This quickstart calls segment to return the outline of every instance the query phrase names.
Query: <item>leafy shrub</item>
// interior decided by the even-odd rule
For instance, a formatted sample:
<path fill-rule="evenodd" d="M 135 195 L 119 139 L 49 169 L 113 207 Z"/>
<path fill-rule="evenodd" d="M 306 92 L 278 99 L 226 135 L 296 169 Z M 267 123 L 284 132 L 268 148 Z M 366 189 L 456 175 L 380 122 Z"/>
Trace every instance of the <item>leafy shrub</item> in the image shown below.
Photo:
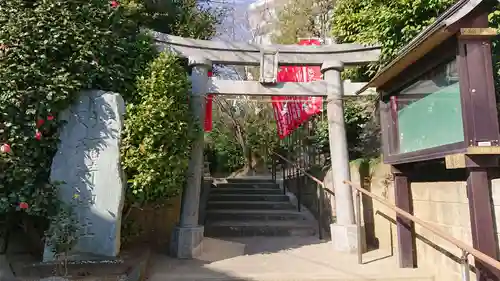
<path fill-rule="evenodd" d="M 245 158 L 240 144 L 238 144 L 233 134 L 221 127 L 225 125 L 218 121 L 214 125 L 213 130 L 208 135 L 209 142 L 205 148 L 205 152 L 207 155 L 207 159 L 210 164 L 210 173 L 230 173 L 236 171 L 245 165 Z"/>
<path fill-rule="evenodd" d="M 193 121 L 188 104 L 188 94 L 190 90 L 190 85 L 187 74 L 179 59 L 171 54 L 163 53 L 149 65 L 147 76 L 139 78 L 136 104 L 128 104 L 122 147 L 122 162 L 129 180 L 128 201 L 140 204 L 151 202 L 177 195 L 185 184 L 185 178 L 188 165 L 193 137 Z"/>
<path fill-rule="evenodd" d="M 367 152 L 365 150 L 364 134 L 366 124 L 370 122 L 371 117 L 370 112 L 372 103 L 369 101 L 364 102 L 347 100 L 344 104 L 344 114 L 347 142 L 348 142 L 349 158 L 354 159 L 364 156 Z M 315 129 L 314 136 L 312 141 L 316 148 L 323 153 L 329 153 L 330 149 L 329 144 L 328 119 L 327 121 L 326 115 L 323 119 L 318 119 Z"/>
<path fill-rule="evenodd" d="M 500 56 L 500 36 L 495 36 L 497 37 L 493 38 L 491 46 L 492 50 L 493 75 L 494 75 L 496 93 L 497 101 L 497 108 L 500 115 Z M 489 14 L 489 20 L 490 26 L 500 31 L 500 5 L 497 5 L 497 8 L 493 12 Z"/>

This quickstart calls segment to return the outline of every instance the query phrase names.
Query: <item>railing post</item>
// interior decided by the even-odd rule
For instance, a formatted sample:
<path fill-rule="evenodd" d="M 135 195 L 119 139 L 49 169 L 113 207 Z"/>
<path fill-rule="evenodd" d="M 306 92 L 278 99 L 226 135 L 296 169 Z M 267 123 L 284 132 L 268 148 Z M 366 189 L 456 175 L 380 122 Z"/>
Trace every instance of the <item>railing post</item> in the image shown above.
<path fill-rule="evenodd" d="M 317 209 L 318 215 L 318 235 L 320 240 L 323 239 L 322 223 L 323 221 L 323 204 L 324 200 L 323 193 L 324 192 L 321 185 L 317 183 L 316 184 L 317 193 L 318 201 L 318 211 Z"/>
<path fill-rule="evenodd" d="M 356 220 L 357 234 L 359 238 L 363 237 L 362 236 L 361 212 L 361 196 L 360 191 L 356 190 L 355 202 L 356 208 Z M 357 239 L 357 252 L 358 264 L 362 264 L 363 243 L 362 239 Z"/>
<path fill-rule="evenodd" d="M 282 158 L 282 170 L 283 186 L 283 194 L 286 195 L 286 168 L 287 164 Z"/>
<path fill-rule="evenodd" d="M 462 275 L 462 281 L 470 281 L 470 275 L 468 257 L 469 253 L 466 251 L 462 249 L 461 263 Z"/>
<path fill-rule="evenodd" d="M 364 189 L 360 186 L 357 191 L 377 201 L 395 212 L 398 216 L 417 224 L 437 235 L 439 237 L 462 249 L 462 255 L 460 264 L 465 263 L 465 253 L 473 255 L 475 263 L 477 264 L 479 261 L 497 271 L 500 271 L 500 262 L 496 258 L 489 256 L 483 252 L 482 252 L 451 236 L 439 228 L 417 217 L 397 206 L 391 204 L 386 199 L 372 193 Z M 499 280 L 494 276 L 487 276 L 491 278 L 483 279 L 486 280 Z M 479 278 L 477 265 L 476 268 L 476 276 L 478 280 L 483 280 Z M 350 181 L 344 181 L 346 184 L 355 185 Z"/>
<path fill-rule="evenodd" d="M 272 165 L 271 170 L 272 168 L 272 179 L 275 183 L 276 179 L 276 157 L 274 153 L 272 153 L 271 157 Z"/>
<path fill-rule="evenodd" d="M 297 193 L 297 209 L 300 213 L 301 211 L 301 190 L 301 184 L 300 171 L 298 167 L 296 166 L 297 164 L 293 166 L 295 166 L 295 182 Z"/>

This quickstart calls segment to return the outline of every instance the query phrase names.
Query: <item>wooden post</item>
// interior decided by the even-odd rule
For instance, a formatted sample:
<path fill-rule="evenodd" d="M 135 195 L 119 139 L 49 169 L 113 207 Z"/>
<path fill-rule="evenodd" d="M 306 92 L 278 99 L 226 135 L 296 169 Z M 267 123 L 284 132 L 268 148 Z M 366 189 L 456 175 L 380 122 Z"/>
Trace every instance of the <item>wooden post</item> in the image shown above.
<path fill-rule="evenodd" d="M 397 220 L 397 233 L 399 256 L 399 264 L 401 268 L 416 268 L 416 262 L 415 235 L 414 223 L 412 221 L 397 215 L 396 222 Z M 410 183 L 407 175 L 400 170 L 393 167 L 392 171 L 394 179 L 395 191 L 395 202 L 396 206 L 413 215 L 413 205 L 411 193 Z"/>
<path fill-rule="evenodd" d="M 482 12 L 467 19 L 467 28 L 462 28 L 458 36 L 459 57 L 458 55 L 461 94 L 462 98 L 465 142 L 469 146 L 494 147 L 499 145 L 499 139 L 500 135 L 498 123 L 491 53 L 491 45 L 490 38 L 497 33 L 490 33 L 488 28 L 488 12 Z M 488 174 L 489 167 L 498 165 L 497 157 L 493 155 L 489 156 L 475 156 L 471 155 L 466 158 L 467 174 L 467 191 L 471 224 L 472 239 L 474 248 L 496 259 L 498 258 L 497 251 L 498 246 L 495 232 L 490 191 L 490 180 Z M 477 281 L 500 280 L 500 272 L 475 259 Z"/>
<path fill-rule="evenodd" d="M 497 243 L 495 238 L 494 221 L 492 213 L 492 208 L 490 192 L 490 184 L 488 174 L 488 168 L 467 168 L 467 193 L 469 204 L 469 208 L 471 224 L 472 238 L 474 248 L 496 259 L 497 259 Z M 478 281 L 485 281 L 500 280 L 500 275 L 498 271 L 483 263 L 479 260 L 475 258 L 476 276 Z"/>

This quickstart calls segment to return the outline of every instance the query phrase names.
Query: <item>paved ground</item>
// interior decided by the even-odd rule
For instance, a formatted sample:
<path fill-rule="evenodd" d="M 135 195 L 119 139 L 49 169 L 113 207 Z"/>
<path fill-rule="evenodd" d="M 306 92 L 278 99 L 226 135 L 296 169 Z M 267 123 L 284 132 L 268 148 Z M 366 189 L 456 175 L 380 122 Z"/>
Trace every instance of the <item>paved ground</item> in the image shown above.
<path fill-rule="evenodd" d="M 274 238 L 252 237 L 250 238 L 240 238 L 222 239 L 205 238 L 203 255 L 196 260 L 178 260 L 160 255 L 154 257 L 149 280 L 158 281 L 233 280 L 262 280 L 266 281 L 319 280 L 340 280 L 344 281 L 365 280 L 382 280 L 429 281 L 433 279 L 428 271 L 421 269 L 399 269 L 396 257 L 379 250 L 370 252 L 364 255 L 364 265 L 358 265 L 356 255 L 341 254 L 332 252 L 330 244 L 313 237 L 278 237 Z"/>

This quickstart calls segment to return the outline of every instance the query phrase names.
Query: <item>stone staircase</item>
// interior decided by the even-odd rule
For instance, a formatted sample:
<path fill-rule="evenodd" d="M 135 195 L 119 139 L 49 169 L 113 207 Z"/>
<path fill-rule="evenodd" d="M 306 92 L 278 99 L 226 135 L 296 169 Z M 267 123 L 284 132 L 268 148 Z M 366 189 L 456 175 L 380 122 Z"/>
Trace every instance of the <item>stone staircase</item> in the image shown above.
<path fill-rule="evenodd" d="M 205 225 L 205 236 L 214 237 L 234 237 L 257 236 L 312 236 L 316 235 L 317 231 L 316 223 L 304 215 L 304 213 L 297 211 L 297 207 L 292 204 L 288 196 L 284 194 L 275 181 L 260 179 L 244 179 L 228 179 L 226 183 L 220 183 L 211 189 L 207 209 L 207 219 Z"/>

